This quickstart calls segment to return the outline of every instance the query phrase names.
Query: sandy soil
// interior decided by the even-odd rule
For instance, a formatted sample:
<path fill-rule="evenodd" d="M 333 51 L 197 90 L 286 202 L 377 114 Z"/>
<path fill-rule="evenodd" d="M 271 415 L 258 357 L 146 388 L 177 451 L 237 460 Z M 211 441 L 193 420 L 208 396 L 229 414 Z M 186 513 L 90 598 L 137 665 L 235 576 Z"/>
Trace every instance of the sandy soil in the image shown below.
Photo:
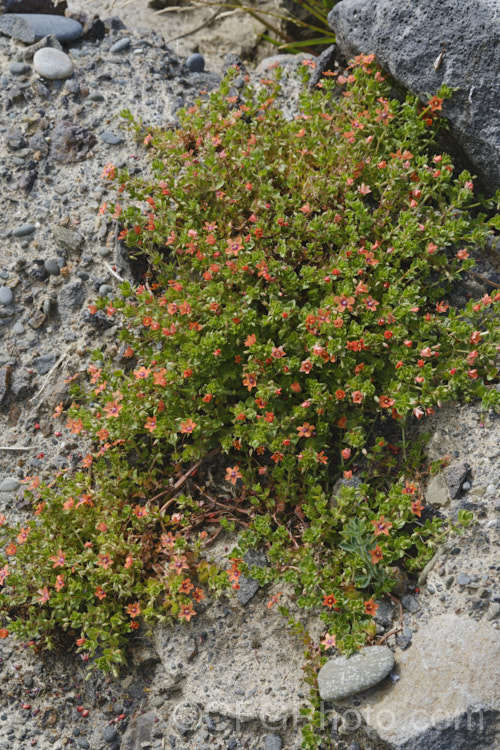
<path fill-rule="evenodd" d="M 250 15 L 234 7 L 220 8 L 214 3 L 202 3 L 191 3 L 186 0 L 172 1 L 172 6 L 166 10 L 156 11 L 149 7 L 147 0 L 69 0 L 68 6 L 71 11 L 79 11 L 89 14 L 95 13 L 103 17 L 118 15 L 131 30 L 140 27 L 157 30 L 179 56 L 186 57 L 195 52 L 202 53 L 206 61 L 206 68 L 212 72 L 220 72 L 226 55 L 230 52 L 239 54 L 243 59 L 257 63 L 266 56 L 275 53 L 275 47 L 259 38 L 266 27 Z M 249 0 L 249 5 L 256 10 L 281 14 L 278 0 Z M 273 22 L 280 23 L 279 19 L 273 19 Z M 220 15 L 213 18 L 218 10 Z M 232 0 L 227 0 L 229 7 Z"/>

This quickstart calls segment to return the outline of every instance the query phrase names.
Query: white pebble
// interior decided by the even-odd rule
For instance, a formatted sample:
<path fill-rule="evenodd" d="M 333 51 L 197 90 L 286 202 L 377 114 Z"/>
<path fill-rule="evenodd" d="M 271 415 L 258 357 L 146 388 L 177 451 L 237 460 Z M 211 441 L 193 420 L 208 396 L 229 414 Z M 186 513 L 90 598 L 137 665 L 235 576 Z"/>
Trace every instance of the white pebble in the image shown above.
<path fill-rule="evenodd" d="M 46 79 L 53 80 L 58 80 L 68 78 L 73 74 L 74 70 L 73 62 L 69 56 L 63 52 L 59 50 L 51 48 L 42 48 L 35 53 L 33 60 L 35 72 Z"/>

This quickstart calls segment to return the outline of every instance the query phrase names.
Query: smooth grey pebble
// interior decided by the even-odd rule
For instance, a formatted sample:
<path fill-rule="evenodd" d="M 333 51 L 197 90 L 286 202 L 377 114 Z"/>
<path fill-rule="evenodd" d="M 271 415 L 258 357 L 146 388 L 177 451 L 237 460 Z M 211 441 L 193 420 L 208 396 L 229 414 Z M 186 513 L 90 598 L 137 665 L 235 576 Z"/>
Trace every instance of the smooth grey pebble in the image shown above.
<path fill-rule="evenodd" d="M 35 232 L 36 226 L 30 223 L 27 223 L 15 228 L 12 233 L 12 236 L 17 237 L 24 237 L 30 235 Z"/>
<path fill-rule="evenodd" d="M 12 304 L 14 296 L 12 291 L 9 287 L 5 286 L 0 286 L 0 304 L 7 306 Z"/>
<path fill-rule="evenodd" d="M 203 72 L 205 67 L 205 60 L 203 56 L 199 53 L 195 53 L 186 58 L 186 66 L 190 72 Z"/>
<path fill-rule="evenodd" d="M 127 50 L 131 44 L 131 39 L 128 37 L 124 37 L 113 44 L 109 51 L 114 54 Z"/>
<path fill-rule="evenodd" d="M 49 274 L 56 276 L 60 275 L 60 267 L 57 261 L 53 259 L 47 259 L 44 263 L 44 267 Z"/>
<path fill-rule="evenodd" d="M 123 136 L 106 131 L 104 131 L 100 136 L 103 141 L 109 145 L 117 145 L 123 142 Z"/>

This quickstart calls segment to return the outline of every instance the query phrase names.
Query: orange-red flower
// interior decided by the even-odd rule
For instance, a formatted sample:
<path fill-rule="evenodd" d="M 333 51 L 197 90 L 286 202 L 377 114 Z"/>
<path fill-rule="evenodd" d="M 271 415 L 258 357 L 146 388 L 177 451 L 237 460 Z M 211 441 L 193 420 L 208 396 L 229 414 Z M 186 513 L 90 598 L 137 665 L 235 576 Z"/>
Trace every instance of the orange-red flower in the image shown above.
<path fill-rule="evenodd" d="M 60 549 L 57 553 L 56 555 L 50 557 L 50 560 L 54 563 L 52 567 L 55 568 L 60 567 L 64 567 L 65 563 L 66 554 Z"/>
<path fill-rule="evenodd" d="M 247 387 L 248 391 L 250 391 L 257 385 L 256 374 L 254 373 L 249 373 L 251 374 L 247 374 L 243 380 L 243 385 Z"/>
<path fill-rule="evenodd" d="M 336 646 L 336 636 L 327 633 L 321 642 L 322 645 L 327 649 L 331 648 Z"/>
<path fill-rule="evenodd" d="M 307 438 L 311 436 L 314 430 L 314 426 L 306 422 L 302 425 L 297 427 L 296 429 L 298 433 L 299 437 L 305 437 Z"/>
<path fill-rule="evenodd" d="M 245 347 L 249 347 L 253 346 L 256 342 L 256 338 L 255 334 L 251 334 L 249 335 L 248 335 L 245 341 Z"/>
<path fill-rule="evenodd" d="M 238 480 L 242 478 L 242 475 L 237 464 L 236 466 L 226 468 L 226 474 L 225 479 L 231 483 L 231 484 L 235 485 Z"/>
<path fill-rule="evenodd" d="M 98 561 L 97 561 L 99 566 L 106 570 L 113 564 L 113 561 L 110 555 L 106 553 L 100 553 L 98 556 Z"/>
<path fill-rule="evenodd" d="M 115 400 L 111 402 L 107 402 L 104 408 L 104 411 L 108 419 L 109 418 L 117 418 L 120 412 L 123 408 L 123 404 L 120 404 Z"/>
<path fill-rule="evenodd" d="M 193 599 L 197 602 L 201 602 L 204 598 L 204 594 L 202 589 L 200 588 L 196 588 L 194 592 L 192 594 Z"/>
<path fill-rule="evenodd" d="M 383 554 L 381 549 L 379 545 L 377 545 L 374 549 L 370 551 L 371 558 L 371 562 L 374 564 L 378 563 L 383 558 Z"/>
<path fill-rule="evenodd" d="M 194 587 L 192 583 L 191 582 L 190 578 L 185 578 L 182 582 L 179 587 L 178 591 L 184 594 L 189 594 Z"/>
<path fill-rule="evenodd" d="M 366 614 L 373 616 L 375 615 L 376 611 L 379 607 L 372 598 L 365 602 L 364 601 L 365 610 Z"/>
<path fill-rule="evenodd" d="M 95 590 L 95 596 L 101 600 L 105 598 L 106 598 L 107 595 L 103 588 L 101 586 L 97 586 Z"/>
<path fill-rule="evenodd" d="M 419 517 L 421 516 L 421 512 L 423 509 L 423 507 L 419 499 L 411 503 L 411 509 L 413 513 Z"/>
<path fill-rule="evenodd" d="M 382 514 L 379 519 L 370 521 L 374 527 L 374 535 L 377 536 L 381 534 L 385 534 L 385 535 L 389 536 L 389 531 L 393 525 L 391 522 L 385 520 L 385 518 Z"/>
<path fill-rule="evenodd" d="M 237 237 L 231 240 L 227 240 L 227 247 L 225 251 L 227 255 L 231 255 L 238 256 L 239 251 L 243 249 L 243 245 L 241 241 L 241 237 Z"/>
<path fill-rule="evenodd" d="M 355 298 L 351 296 L 347 297 L 343 294 L 340 296 L 336 295 L 333 299 L 337 307 L 338 312 L 342 312 L 346 310 L 352 311 L 353 307 L 355 303 Z"/>
<path fill-rule="evenodd" d="M 139 602 L 137 602 L 129 604 L 126 610 L 127 614 L 132 618 L 134 618 L 138 616 L 141 612 Z"/>
<path fill-rule="evenodd" d="M 323 605 L 332 608 L 337 602 L 336 598 L 331 594 L 327 594 L 329 595 L 324 595 L 323 600 Z"/>
<path fill-rule="evenodd" d="M 185 619 L 189 622 L 191 617 L 196 616 L 196 612 L 193 608 L 191 602 L 189 604 L 181 606 L 180 610 L 178 615 L 179 619 Z"/>
<path fill-rule="evenodd" d="M 9 574 L 8 571 L 8 566 L 7 564 L 1 569 L 0 570 L 0 585 L 3 585 L 5 581 Z"/>
<path fill-rule="evenodd" d="M 270 608 L 276 603 L 277 603 L 280 597 L 282 592 L 279 592 L 275 595 L 271 596 L 270 600 L 267 604 L 267 607 Z"/>
<path fill-rule="evenodd" d="M 187 558 L 184 556 L 176 556 L 174 555 L 169 565 L 169 569 L 174 570 L 179 574 L 183 569 L 189 569 L 189 566 L 187 564 Z"/>
<path fill-rule="evenodd" d="M 391 408 L 395 403 L 395 399 L 382 395 L 379 399 L 379 403 L 381 407 L 382 408 Z"/>
<path fill-rule="evenodd" d="M 50 598 L 50 593 L 47 586 L 44 586 L 44 587 L 38 590 L 38 592 L 40 596 L 37 600 L 39 603 L 43 604 L 49 600 Z"/>
<path fill-rule="evenodd" d="M 191 434 L 196 426 L 197 424 L 190 418 L 185 421 L 180 423 L 180 432 L 186 434 Z"/>
<path fill-rule="evenodd" d="M 17 536 L 17 540 L 19 544 L 24 544 L 27 540 L 29 533 L 30 529 L 28 527 L 26 528 L 21 528 L 18 535 Z"/>

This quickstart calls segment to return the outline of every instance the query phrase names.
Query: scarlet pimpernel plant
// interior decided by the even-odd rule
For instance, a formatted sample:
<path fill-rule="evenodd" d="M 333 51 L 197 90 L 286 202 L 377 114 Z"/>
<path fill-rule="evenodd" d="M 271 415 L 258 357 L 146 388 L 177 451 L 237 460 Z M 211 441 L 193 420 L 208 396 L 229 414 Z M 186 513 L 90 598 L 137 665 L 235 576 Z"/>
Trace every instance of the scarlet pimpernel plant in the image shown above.
<path fill-rule="evenodd" d="M 460 308 L 451 305 L 451 292 L 474 264 L 472 257 L 500 227 L 493 198 L 481 208 L 469 173 L 456 174 L 450 159 L 435 146 L 441 103 L 451 93 L 444 88 L 426 104 L 411 96 L 396 102 L 371 56 L 361 56 L 340 76 L 328 76 L 314 92 L 305 89 L 296 118 L 287 120 L 280 110 L 279 75 L 238 91 L 231 72 L 215 93 L 181 113 L 178 128 L 149 130 L 128 112 L 122 114 L 150 159 L 149 175 L 134 175 L 108 164 L 102 177 L 117 193 L 102 211 L 119 224 L 120 238 L 131 251 L 149 259 L 151 270 L 141 285 L 122 284 L 115 299 L 97 299 L 90 313 L 110 316 L 119 328 L 120 351 L 114 361 L 95 351 L 87 385 L 68 414 L 66 428 L 89 439 L 93 447 L 77 473 L 56 477 L 50 486 L 31 478 L 26 491 L 35 512 L 19 529 L 4 524 L 0 604 L 6 630 L 50 644 L 58 628 L 73 634 L 78 651 L 104 669 L 122 664 L 128 634 L 141 622 L 197 617 L 197 605 L 209 590 L 238 588 L 247 550 L 264 546 L 270 564 L 251 572 L 259 581 L 289 584 L 299 607 L 320 613 L 326 632 L 316 650 L 320 659 L 333 648 L 350 653 L 375 637 L 376 600 L 392 589 L 396 566 L 419 569 L 448 528 L 425 507 L 412 456 L 394 438 L 450 400 L 481 399 L 485 409 L 498 408 L 498 314 L 500 295 L 493 287 Z M 207 560 L 204 547 L 220 526 L 239 531 L 229 570 L 219 570 Z M 212 466 L 226 490 L 224 502 L 207 485 L 205 472 Z M 269 603 L 287 611 L 276 594 Z"/>

